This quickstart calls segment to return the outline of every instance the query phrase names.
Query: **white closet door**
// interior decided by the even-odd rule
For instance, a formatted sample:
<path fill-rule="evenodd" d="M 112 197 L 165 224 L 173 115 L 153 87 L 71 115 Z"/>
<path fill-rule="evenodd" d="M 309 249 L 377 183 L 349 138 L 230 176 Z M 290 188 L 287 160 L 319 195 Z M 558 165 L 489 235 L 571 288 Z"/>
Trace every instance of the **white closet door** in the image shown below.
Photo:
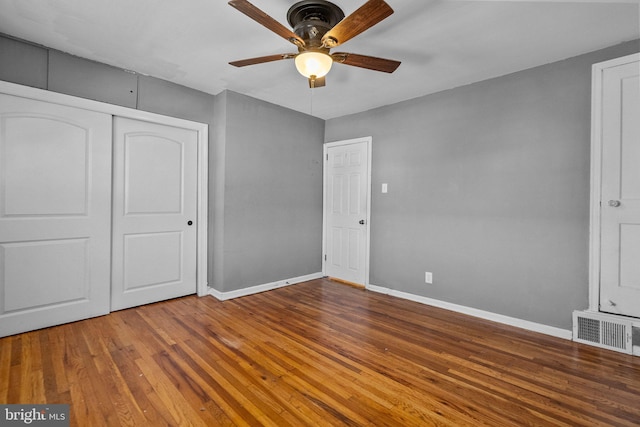
<path fill-rule="evenodd" d="M 114 121 L 114 173 L 112 311 L 196 293 L 197 132 L 181 128 L 116 117 Z"/>
<path fill-rule="evenodd" d="M 0 94 L 0 337 L 104 314 L 109 312 L 111 213 L 111 115 Z"/>

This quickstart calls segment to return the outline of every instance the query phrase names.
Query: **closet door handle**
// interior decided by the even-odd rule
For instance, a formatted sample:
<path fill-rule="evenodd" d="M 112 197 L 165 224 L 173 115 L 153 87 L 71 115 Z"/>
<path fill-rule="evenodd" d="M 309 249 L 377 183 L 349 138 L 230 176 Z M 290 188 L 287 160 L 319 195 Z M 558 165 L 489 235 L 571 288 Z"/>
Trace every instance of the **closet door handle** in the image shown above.
<path fill-rule="evenodd" d="M 193 223 L 193 221 L 189 220 L 187 223 L 188 226 L 191 226 Z"/>

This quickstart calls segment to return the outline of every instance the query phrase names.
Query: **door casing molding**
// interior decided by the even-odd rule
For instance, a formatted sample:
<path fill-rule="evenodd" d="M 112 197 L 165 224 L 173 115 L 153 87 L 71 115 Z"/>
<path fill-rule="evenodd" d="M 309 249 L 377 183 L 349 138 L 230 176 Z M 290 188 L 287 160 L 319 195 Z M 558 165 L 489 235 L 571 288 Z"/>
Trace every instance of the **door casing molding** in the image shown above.
<path fill-rule="evenodd" d="M 365 287 L 369 286 L 370 247 L 371 222 L 372 174 L 372 137 L 368 136 L 353 139 L 328 142 L 323 145 L 323 215 L 322 238 L 322 274 L 326 276 L 326 260 L 327 220 L 326 212 L 327 200 L 327 184 L 326 182 L 328 174 L 328 160 L 327 162 L 328 149 L 332 147 L 348 145 L 356 143 L 366 143 L 368 162 L 367 166 L 368 170 L 367 174 L 368 184 L 366 191 L 367 200 L 366 205 L 367 212 L 366 217 L 366 225 L 365 266 Z"/>
<path fill-rule="evenodd" d="M 589 311 L 598 312 L 600 305 L 599 301 L 600 287 L 600 267 L 601 259 L 600 255 L 601 243 L 601 190 L 602 168 L 602 150 L 603 146 L 602 133 L 602 107 L 603 95 L 602 91 L 604 70 L 613 67 L 640 60 L 640 53 L 638 53 L 598 63 L 592 65 L 591 114 L 591 160 L 590 183 L 590 225 L 589 248 Z"/>
<path fill-rule="evenodd" d="M 208 125 L 203 123 L 148 112 L 87 99 L 17 84 L 0 81 L 0 93 L 83 109 L 123 117 L 193 130 L 197 132 L 198 171 L 197 186 L 197 235 L 196 286 L 197 296 L 207 295 L 208 289 L 207 275 L 208 249 L 207 243 L 208 215 Z"/>

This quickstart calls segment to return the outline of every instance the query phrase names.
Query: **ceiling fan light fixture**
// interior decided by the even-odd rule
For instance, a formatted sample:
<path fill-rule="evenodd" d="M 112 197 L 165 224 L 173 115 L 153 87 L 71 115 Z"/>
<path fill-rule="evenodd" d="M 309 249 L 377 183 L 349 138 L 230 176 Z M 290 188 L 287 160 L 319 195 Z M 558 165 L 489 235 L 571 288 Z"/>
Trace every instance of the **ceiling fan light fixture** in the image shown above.
<path fill-rule="evenodd" d="M 314 76 L 317 78 L 323 77 L 330 71 L 333 61 L 332 57 L 326 53 L 317 51 L 307 51 L 298 54 L 295 59 L 295 64 L 298 71 L 307 78 Z"/>

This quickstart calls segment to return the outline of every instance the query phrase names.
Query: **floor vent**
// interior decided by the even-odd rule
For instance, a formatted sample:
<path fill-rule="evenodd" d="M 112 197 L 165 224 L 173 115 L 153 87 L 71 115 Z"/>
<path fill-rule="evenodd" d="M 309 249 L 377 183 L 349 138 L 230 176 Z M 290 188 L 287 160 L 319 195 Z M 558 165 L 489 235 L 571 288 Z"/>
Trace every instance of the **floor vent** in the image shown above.
<path fill-rule="evenodd" d="M 620 316 L 615 316 L 597 312 L 579 311 L 573 311 L 573 340 L 579 342 L 603 348 L 617 351 L 629 354 L 633 354 L 632 336 L 632 322 Z"/>

